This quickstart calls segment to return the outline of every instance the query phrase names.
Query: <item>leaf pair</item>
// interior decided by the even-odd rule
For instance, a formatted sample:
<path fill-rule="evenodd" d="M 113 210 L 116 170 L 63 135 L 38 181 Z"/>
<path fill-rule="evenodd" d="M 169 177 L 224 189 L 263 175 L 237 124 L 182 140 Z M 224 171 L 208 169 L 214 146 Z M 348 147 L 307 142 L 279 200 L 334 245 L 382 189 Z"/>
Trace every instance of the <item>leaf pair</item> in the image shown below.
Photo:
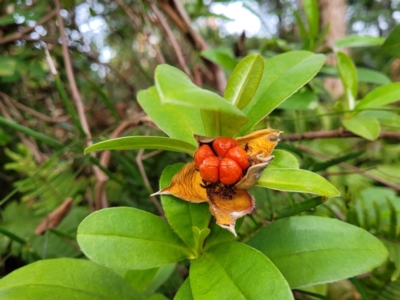
<path fill-rule="evenodd" d="M 373 111 L 373 110 L 400 100 L 400 83 L 387 83 L 374 89 L 366 95 L 357 103 L 355 101 L 358 91 L 357 85 L 358 77 L 356 69 L 353 63 L 349 57 L 343 53 L 337 52 L 337 59 L 339 74 L 345 89 L 345 97 L 347 100 L 347 108 L 354 112 L 342 121 L 343 126 L 348 130 L 364 138 L 372 141 L 378 138 L 380 133 L 380 124 L 392 126 L 400 123 L 400 118 L 397 114 L 390 112 Z M 387 39 L 368 37 L 349 37 L 336 43 L 338 47 L 351 46 L 367 46 L 382 45 L 382 50 L 394 56 L 399 56 L 400 52 L 397 40 L 397 34 L 400 30 L 400 26 L 396 26 Z M 374 75 L 376 79 L 382 80 Z"/>

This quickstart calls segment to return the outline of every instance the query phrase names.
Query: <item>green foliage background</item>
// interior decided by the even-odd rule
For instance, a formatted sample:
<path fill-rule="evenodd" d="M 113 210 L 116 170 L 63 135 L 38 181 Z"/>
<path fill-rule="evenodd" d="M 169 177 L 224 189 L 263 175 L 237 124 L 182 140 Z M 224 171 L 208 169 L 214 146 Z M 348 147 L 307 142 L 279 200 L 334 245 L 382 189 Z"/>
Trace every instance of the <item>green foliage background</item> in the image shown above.
<path fill-rule="evenodd" d="M 187 280 L 189 261 L 174 263 L 178 258 L 160 263 L 161 267 L 144 270 L 111 270 L 87 261 L 71 259 L 84 257 L 76 240 L 77 226 L 92 212 L 104 206 L 100 201 L 100 193 L 110 207 L 126 206 L 160 215 L 160 207 L 148 195 L 158 189 L 160 175 L 167 166 L 188 161 L 196 143 L 188 131 L 172 137 L 175 128 L 160 130 L 142 109 L 155 116 L 165 115 L 165 123 L 180 117 L 171 108 L 150 112 L 145 99 L 156 97 L 154 85 L 171 89 L 160 101 L 167 103 L 185 91 L 178 80 L 179 73 L 169 77 L 156 68 L 161 62 L 182 69 L 170 39 L 165 33 L 149 1 L 60 1 L 72 68 L 94 143 L 117 136 L 139 136 L 140 143 L 149 143 L 151 150 L 112 151 L 108 162 L 104 154 L 84 155 L 87 138 L 76 104 L 61 45 L 55 2 L 7 0 L 0 3 L 0 235 L 1 276 L 17 271 L 0 281 L 0 288 L 17 282 L 34 268 L 43 280 L 52 280 L 55 286 L 60 275 L 49 276 L 49 267 L 64 270 L 86 269 L 86 274 L 99 273 L 99 280 L 111 285 L 87 286 L 92 293 L 114 298 L 111 282 L 118 285 L 126 298 L 145 299 L 184 299 L 208 297 L 200 286 L 190 286 Z M 242 5 L 262 21 L 262 34 L 244 39 L 237 35 L 227 35 L 223 25 L 231 20 L 211 12 L 213 3 L 228 5 L 231 1 L 185 1 L 183 6 L 195 31 L 210 47 L 203 51 L 192 43 L 165 11 L 165 0 L 155 3 L 166 19 L 193 78 L 199 78 L 202 88 L 218 93 L 218 85 L 210 72 L 217 65 L 227 79 L 239 61 L 248 54 L 260 54 L 265 60 L 264 75 L 269 83 L 259 88 L 253 98 L 260 100 L 266 94 L 275 96 L 261 113 L 243 100 L 237 106 L 253 118 L 238 133 L 243 135 L 251 130 L 270 127 L 284 131 L 276 156 L 283 150 L 291 153 L 302 169 L 318 173 L 340 190 L 341 197 L 325 199 L 255 187 L 251 191 L 257 202 L 255 213 L 245 217 L 238 229 L 238 240 L 253 246 L 252 236 L 285 226 L 285 217 L 296 215 L 323 217 L 319 223 L 310 222 L 308 229 L 315 227 L 329 228 L 337 219 L 364 229 L 382 241 L 389 252 L 389 259 L 382 265 L 364 275 L 332 283 L 339 275 L 328 280 L 316 271 L 315 280 L 309 280 L 311 274 L 304 274 L 305 284 L 290 276 L 291 260 L 281 262 L 271 254 L 268 261 L 258 256 L 254 258 L 261 265 L 276 264 L 293 289 L 311 282 L 315 285 L 293 292 L 296 299 L 352 299 L 353 295 L 363 299 L 396 299 L 400 291 L 400 220 L 399 133 L 400 66 L 398 1 L 348 1 L 348 37 L 336 42 L 333 49 L 323 44 L 325 31 L 319 24 L 319 11 L 315 1 L 304 1 L 301 8 L 293 1 L 248 1 Z M 302 75 L 313 67 L 307 59 L 311 52 L 337 56 L 337 67 L 323 66 L 315 77 L 283 103 L 279 103 L 298 82 L 285 80 L 297 72 Z M 220 278 L 223 268 L 210 275 L 206 272 L 214 259 L 222 255 L 221 244 L 215 244 L 207 254 L 193 264 L 193 273 L 206 281 Z M 43 219 L 71 196 L 73 207 L 57 226 L 35 236 L 35 229 Z M 339 99 L 333 99 L 322 83 L 328 77 L 339 78 L 346 90 Z M 161 145 L 148 138 L 167 135 L 179 140 L 172 146 L 184 150 L 179 152 L 159 151 Z M 232 256 L 247 255 L 252 247 L 226 240 L 223 249 L 232 248 Z M 232 135 L 245 121 L 238 119 L 234 127 L 218 133 L 214 127 L 206 128 L 204 135 Z M 239 80 L 229 85 L 224 97 L 235 103 L 234 89 L 228 89 L 244 82 Z M 329 138 L 307 138 L 305 133 L 336 132 Z M 356 249 L 348 261 L 368 260 L 359 253 L 367 249 Z M 58 74 L 52 73 L 44 50 L 46 46 Z M 108 178 L 102 182 L 92 168 L 100 168 Z M 283 76 L 275 82 L 276 73 L 268 73 L 269 69 L 278 67 Z M 268 255 L 268 245 L 257 245 L 257 249 Z M 355 226 L 346 244 L 358 237 Z M 170 255 L 187 257 L 184 248 Z M 213 103 L 200 103 L 201 90 L 195 106 L 209 106 Z M 226 106 L 227 119 L 220 124 L 228 124 L 231 107 Z M 108 243 L 110 256 L 118 247 Z M 276 24 L 264 22 L 271 17 L 278 19 Z M 291 70 L 291 65 L 303 62 L 297 70 Z M 185 116 L 189 120 L 193 111 L 189 107 Z M 266 280 L 280 275 L 261 275 Z M 43 291 L 30 291 L 38 298 Z M 290 229 L 282 229 L 283 234 L 290 234 Z M 73 288 L 73 282 L 61 282 Z M 272 113 L 264 119 L 265 110 Z M 261 70 L 243 71 L 254 74 Z M 296 57 L 291 51 L 301 51 Z M 279 54 L 286 58 L 279 61 Z"/>

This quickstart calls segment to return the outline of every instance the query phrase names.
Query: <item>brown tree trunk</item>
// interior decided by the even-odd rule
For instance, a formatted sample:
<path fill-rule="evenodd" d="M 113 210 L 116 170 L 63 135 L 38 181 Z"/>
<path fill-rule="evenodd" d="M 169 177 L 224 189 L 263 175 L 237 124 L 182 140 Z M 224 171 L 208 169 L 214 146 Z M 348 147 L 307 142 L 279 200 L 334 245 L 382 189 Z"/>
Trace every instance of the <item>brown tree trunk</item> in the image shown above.
<path fill-rule="evenodd" d="M 320 12 L 321 28 L 330 22 L 330 27 L 327 35 L 325 39 L 327 45 L 333 49 L 334 42 L 346 36 L 347 26 L 345 17 L 347 8 L 346 0 L 318 0 Z M 338 98 L 344 91 L 343 86 L 340 79 L 332 78 L 326 78 L 324 82 L 325 87 L 330 93 L 334 99 Z M 332 55 L 327 58 L 327 65 L 336 65 L 336 60 L 334 55 Z M 343 52 L 348 52 L 345 50 L 340 50 Z"/>

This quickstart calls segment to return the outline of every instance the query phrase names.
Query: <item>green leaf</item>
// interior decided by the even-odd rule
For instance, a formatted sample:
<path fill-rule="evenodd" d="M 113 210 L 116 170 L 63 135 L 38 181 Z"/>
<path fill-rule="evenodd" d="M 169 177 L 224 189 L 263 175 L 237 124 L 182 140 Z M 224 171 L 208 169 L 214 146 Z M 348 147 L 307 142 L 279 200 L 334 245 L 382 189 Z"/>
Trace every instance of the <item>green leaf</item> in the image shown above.
<path fill-rule="evenodd" d="M 302 19 L 301 18 L 298 11 L 297 10 L 293 10 L 293 14 L 295 18 L 296 22 L 297 25 L 299 30 L 301 39 L 304 40 L 309 39 L 307 30 L 306 29 Z"/>
<path fill-rule="evenodd" d="M 162 103 L 167 103 L 175 105 L 175 108 L 179 114 L 184 113 L 180 111 L 180 106 L 187 106 L 193 109 L 200 109 L 203 121 L 205 135 L 210 137 L 215 136 L 233 136 L 243 124 L 247 122 L 247 118 L 243 112 L 218 95 L 210 91 L 198 87 L 190 81 L 189 77 L 181 71 L 168 65 L 160 65 L 156 67 L 155 75 L 156 87 Z M 203 132 L 199 133 L 195 132 L 197 134 L 203 134 Z"/>
<path fill-rule="evenodd" d="M 143 299 L 145 298 L 113 271 L 86 260 L 63 258 L 38 261 L 16 270 L 0 280 L 0 298 L 5 300 L 26 299 L 49 299 L 70 300 L 74 299 L 101 300 L 108 299 L 112 300 L 117 299 Z"/>
<path fill-rule="evenodd" d="M 382 45 L 385 40 L 385 39 L 381 37 L 365 36 L 347 36 L 347 37 L 337 40 L 334 44 L 335 48 L 338 49 L 346 48 L 359 47 L 369 47 L 378 46 Z"/>
<path fill-rule="evenodd" d="M 14 14 L 8 14 L 6 15 L 1 17 L 0 20 L 0 26 L 8 25 L 10 24 L 14 24 L 15 22 Z"/>
<path fill-rule="evenodd" d="M 278 109 L 291 110 L 310 110 L 315 109 L 318 105 L 318 98 L 316 94 L 312 91 L 308 89 L 302 89 L 291 96 L 285 101 L 281 103 L 278 107 Z"/>
<path fill-rule="evenodd" d="M 277 267 L 288 281 L 291 288 L 295 288 L 317 284 L 336 281 L 368 272 L 385 261 L 388 255 L 386 248 L 378 239 L 362 229 L 338 220 L 313 216 L 303 216 L 283 219 L 272 223 L 268 226 L 263 228 L 249 240 L 248 244 L 265 254 Z"/>
<path fill-rule="evenodd" d="M 364 98 L 360 100 L 355 109 L 377 108 L 400 100 L 400 83 L 390 83 L 376 88 L 367 94 Z"/>
<path fill-rule="evenodd" d="M 190 284 L 194 299 L 202 300 L 217 299 L 221 300 L 242 299 L 258 299 L 267 295 L 269 299 L 294 299 L 285 279 L 267 257 L 254 249 L 238 242 L 226 242 L 217 244 L 211 247 L 200 257 L 193 261 L 190 270 Z"/>
<path fill-rule="evenodd" d="M 299 202 L 292 205 L 279 210 L 275 213 L 274 214 L 273 219 L 276 219 L 275 220 L 291 216 L 302 213 L 315 207 L 325 202 L 326 198 L 324 200 L 324 197 L 319 196 L 317 197 L 316 197 Z"/>
<path fill-rule="evenodd" d="M 174 300 L 194 300 L 190 284 L 190 280 L 189 277 L 188 277 L 181 286 L 176 294 L 174 298 Z"/>
<path fill-rule="evenodd" d="M 357 76 L 357 72 L 354 64 L 350 58 L 345 54 L 341 52 L 336 53 L 337 62 L 337 66 L 341 80 L 343 84 L 345 90 L 345 94 L 347 99 L 348 109 L 353 111 L 355 104 L 355 99 L 357 95 L 358 89 Z"/>
<path fill-rule="evenodd" d="M 219 243 L 224 242 L 231 241 L 235 239 L 235 236 L 229 231 L 223 228 L 216 224 L 216 222 L 211 222 L 210 229 L 211 227 L 211 232 L 208 237 L 207 236 L 206 243 L 204 249 L 207 249 L 213 245 Z M 236 221 L 235 228 L 235 232 L 238 232 L 243 222 L 244 218 L 241 218 Z"/>
<path fill-rule="evenodd" d="M 18 242 L 20 244 L 25 245 L 27 242 L 27 240 L 2 227 L 0 227 L 0 234 L 2 234 L 6 236 L 12 240 Z"/>
<path fill-rule="evenodd" d="M 170 277 L 174 271 L 176 267 L 176 266 L 175 262 L 171 264 L 165 265 L 160 267 L 157 272 L 155 276 L 151 282 L 146 288 L 144 292 L 147 295 L 154 292 L 160 288 Z"/>
<path fill-rule="evenodd" d="M 60 98 L 63 102 L 67 111 L 73 122 L 76 127 L 83 136 L 85 136 L 86 135 L 82 127 L 79 116 L 72 103 L 73 103 L 69 97 L 59 76 L 60 75 L 54 75 L 54 80 L 55 84 L 60 96 Z"/>
<path fill-rule="evenodd" d="M 16 70 L 17 66 L 17 60 L 11 57 L 3 56 L 2 58 L 0 55 L 0 77 L 3 76 L 13 76 Z M 0 20 L 1 22 L 1 18 Z"/>
<path fill-rule="evenodd" d="M 172 138 L 184 141 L 193 145 L 197 146 L 197 142 L 194 138 L 193 134 L 196 132 L 204 132 L 204 127 L 202 123 L 200 111 L 186 106 L 180 106 L 179 110 L 176 110 L 176 106 L 171 104 L 162 104 L 156 88 L 154 86 L 148 89 L 140 91 L 137 96 L 138 101 L 142 108 L 148 115 L 166 134 Z"/>
<path fill-rule="evenodd" d="M 377 110 L 379 111 L 363 111 L 358 114 L 361 117 L 375 118 L 379 121 L 380 125 L 392 127 L 400 127 L 400 115 L 397 113 L 395 113 L 387 111 L 383 111 Z"/>
<path fill-rule="evenodd" d="M 312 41 L 314 41 L 318 35 L 319 31 L 319 14 L 318 5 L 316 0 L 302 0 L 303 6 L 307 19 L 309 31 L 309 34 Z"/>
<path fill-rule="evenodd" d="M 364 68 L 356 68 L 358 81 L 360 82 L 364 82 L 378 84 L 386 84 L 391 83 L 391 79 L 386 75 L 381 72 L 375 70 Z M 325 67 L 322 67 L 320 72 L 329 76 L 338 77 L 338 71 L 336 67 L 327 66 L 323 66 Z"/>
<path fill-rule="evenodd" d="M 289 152 L 282 150 L 278 150 L 278 149 L 273 151 L 272 155 L 276 157 L 275 158 L 269 166 L 268 164 L 268 169 L 277 168 L 284 168 L 299 169 L 299 163 L 297 159 L 294 155 Z"/>
<path fill-rule="evenodd" d="M 155 277 L 159 269 L 159 267 L 155 268 L 154 268 L 143 270 L 130 270 L 126 271 L 124 278 L 127 282 L 137 290 L 141 292 L 143 292 L 150 284 Z"/>
<path fill-rule="evenodd" d="M 192 203 L 180 199 L 170 195 L 162 195 L 161 197 L 164 210 L 170 224 L 174 230 L 187 245 L 187 246 L 197 251 L 198 241 L 194 235 L 192 229 L 193 225 L 200 230 L 207 228 L 211 216 L 208 203 Z M 163 172 L 160 181 L 160 189 L 167 187 L 170 183 L 172 177 L 182 168 L 183 164 L 177 164 L 166 167 Z"/>
<path fill-rule="evenodd" d="M 381 72 L 378 71 L 365 68 L 357 68 L 357 75 L 358 79 L 360 82 L 364 82 L 378 84 L 382 85 L 383 84 L 387 84 L 391 83 L 391 79 L 386 75 Z"/>
<path fill-rule="evenodd" d="M 259 86 L 253 98 L 250 102 L 242 111 L 248 116 L 249 120 L 239 131 L 238 136 L 243 136 L 247 133 L 275 108 L 286 99 L 293 94 L 314 77 L 325 61 L 325 56 L 320 54 L 316 55 L 307 51 L 293 51 L 278 55 L 270 59 L 265 62 L 263 76 Z"/>
<path fill-rule="evenodd" d="M 399 38 L 400 34 L 400 24 L 397 24 L 386 39 L 382 46 L 382 50 L 386 53 L 392 56 L 400 58 L 400 42 Z"/>
<path fill-rule="evenodd" d="M 330 167 L 338 164 L 342 162 L 344 162 L 348 160 L 353 159 L 358 157 L 366 151 L 363 150 L 361 151 L 359 151 L 347 154 L 340 157 L 329 160 L 324 162 L 316 163 L 315 164 L 311 166 L 310 171 L 314 172 L 323 171 Z"/>
<path fill-rule="evenodd" d="M 393 281 L 397 280 L 400 274 L 400 246 L 397 242 L 396 240 L 386 240 L 383 236 L 380 240 L 385 246 L 388 250 L 389 254 L 389 260 L 393 262 L 395 264 L 396 268 L 395 272 L 392 274 L 391 279 Z"/>
<path fill-rule="evenodd" d="M 242 110 L 250 101 L 254 95 L 259 85 L 263 72 L 264 66 L 264 62 L 260 55 L 253 54 L 245 57 L 236 67 L 232 73 L 228 81 L 224 96 L 224 98 L 237 107 Z"/>
<path fill-rule="evenodd" d="M 364 138 L 372 141 L 377 139 L 379 136 L 380 131 L 380 127 L 379 123 L 376 118 L 371 117 L 367 117 L 357 116 L 350 119 L 344 120 L 342 120 L 342 122 L 343 126 L 348 130 Z"/>
<path fill-rule="evenodd" d="M 159 217 L 135 208 L 120 207 L 100 210 L 91 214 L 79 225 L 77 240 L 82 250 L 87 257 L 97 263 L 108 267 L 120 269 L 147 269 L 156 267 L 179 261 L 192 256 L 189 250 L 170 227 L 168 223 Z"/>
<path fill-rule="evenodd" d="M 125 137 L 112 139 L 97 143 L 90 146 L 85 149 L 85 154 L 95 151 L 112 150 L 123 150 L 146 149 L 159 149 L 171 151 L 182 152 L 192 155 L 196 149 L 194 145 L 178 140 L 166 137 L 142 136 L 138 136 L 134 137 Z"/>
<path fill-rule="evenodd" d="M 259 186 L 276 190 L 305 193 L 310 193 L 328 197 L 334 197 L 340 195 L 339 191 L 330 183 L 326 179 L 315 173 L 309 171 L 296 169 L 270 169 L 267 167 L 258 181 L 256 186 Z"/>
<path fill-rule="evenodd" d="M 216 49 L 208 49 L 201 52 L 201 56 L 213 62 L 222 67 L 226 70 L 232 72 L 238 63 L 236 59 L 235 59 L 231 50 L 227 48 L 218 48 Z"/>
<path fill-rule="evenodd" d="M 21 125 L 20 124 L 13 121 L 11 121 L 1 116 L 0 117 L 0 124 L 2 124 L 7 126 L 17 131 L 25 134 L 32 137 L 37 140 L 57 149 L 60 149 L 64 146 L 56 140 L 53 139 L 41 133 Z"/>
<path fill-rule="evenodd" d="M 169 300 L 169 298 L 168 298 L 162 294 L 158 293 L 154 294 L 152 294 L 147 297 L 146 300 Z"/>
<path fill-rule="evenodd" d="M 103 101 L 107 108 L 111 113 L 115 119 L 116 121 L 120 122 L 121 120 L 118 114 L 116 109 L 112 103 L 108 95 L 105 90 L 102 89 L 99 85 L 84 74 L 83 75 L 85 79 L 97 93 Z"/>

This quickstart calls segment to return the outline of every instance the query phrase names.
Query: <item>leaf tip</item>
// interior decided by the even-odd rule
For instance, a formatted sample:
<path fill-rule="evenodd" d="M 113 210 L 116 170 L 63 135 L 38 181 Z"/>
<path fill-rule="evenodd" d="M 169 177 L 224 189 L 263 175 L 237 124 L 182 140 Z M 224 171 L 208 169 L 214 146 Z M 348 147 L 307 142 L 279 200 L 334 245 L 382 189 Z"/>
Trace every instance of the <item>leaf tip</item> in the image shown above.
<path fill-rule="evenodd" d="M 225 225 L 217 224 L 221 227 L 228 230 L 229 231 L 236 237 L 237 237 L 237 234 L 235 230 L 235 224 L 233 224 Z"/>

